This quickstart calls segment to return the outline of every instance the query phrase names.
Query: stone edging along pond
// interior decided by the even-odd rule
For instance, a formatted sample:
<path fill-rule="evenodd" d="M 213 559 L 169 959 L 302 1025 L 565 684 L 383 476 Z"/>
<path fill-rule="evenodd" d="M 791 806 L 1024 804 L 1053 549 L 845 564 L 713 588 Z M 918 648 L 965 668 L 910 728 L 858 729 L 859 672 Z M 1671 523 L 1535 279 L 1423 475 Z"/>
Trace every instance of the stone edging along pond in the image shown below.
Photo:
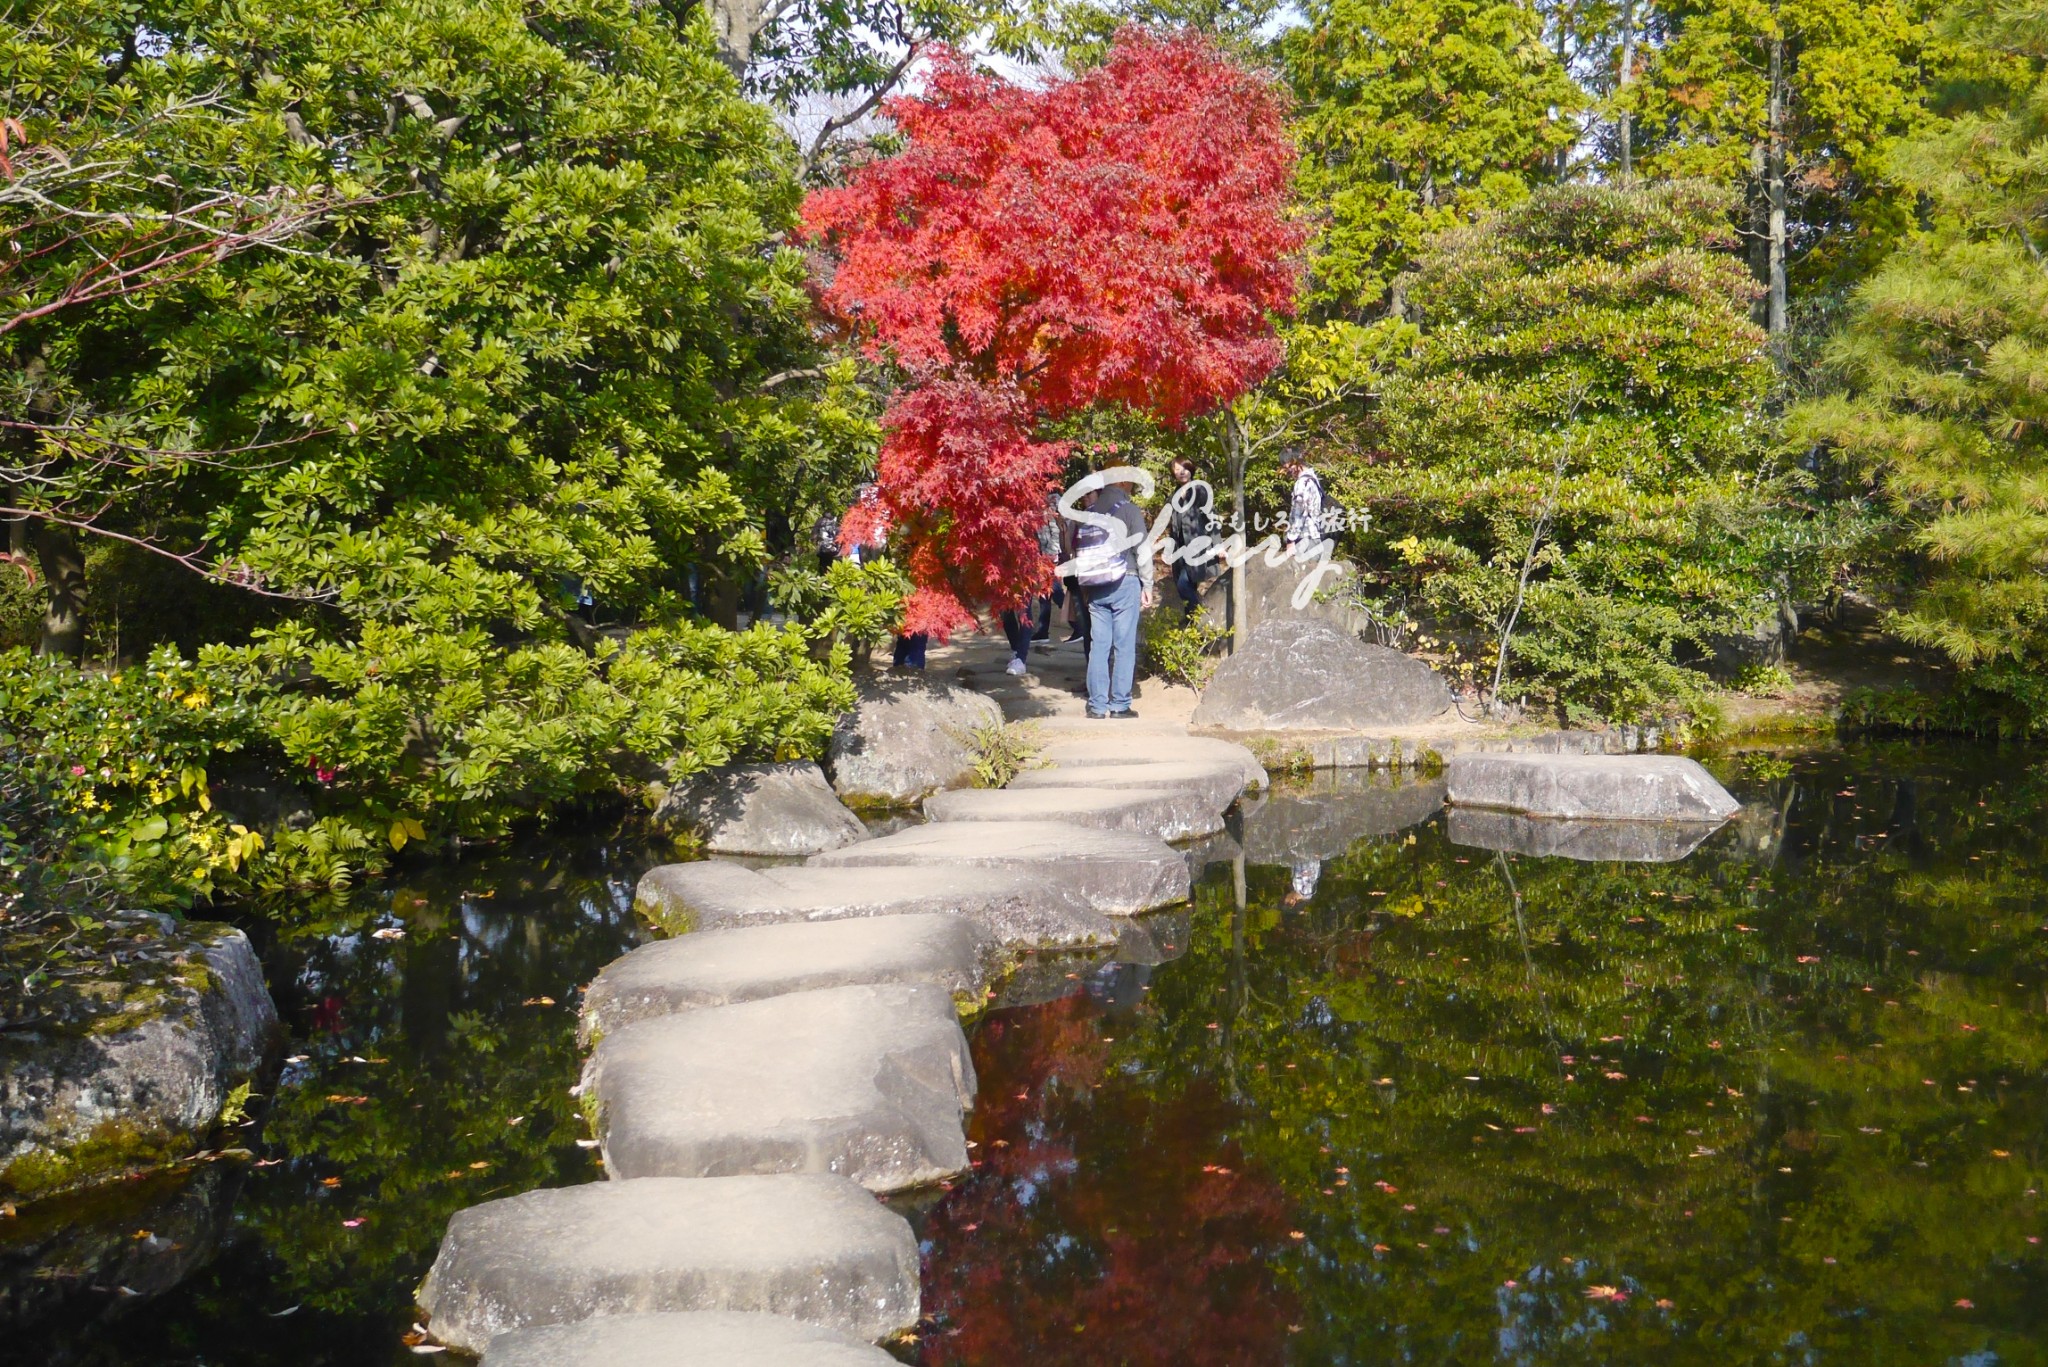
<path fill-rule="evenodd" d="M 581 1037 L 593 1046 L 579 1090 L 605 1161 L 607 1181 L 504 1198 L 458 1212 L 418 1296 L 434 1338 L 487 1364 L 597 1364 L 652 1350 L 727 1362 L 886 1363 L 895 1360 L 874 1346 L 912 1331 L 920 1315 L 919 1253 L 908 1222 L 875 1198 L 960 1176 L 971 1166 L 963 1124 L 976 1084 L 960 1016 L 981 1009 L 1029 952 L 1144 939 L 1135 915 L 1188 900 L 1190 860 L 1166 842 L 1216 830 L 1242 790 L 1266 783 L 1260 761 L 1236 742 L 1147 728 L 1065 731 L 1027 782 L 999 792 L 940 794 L 926 805 L 927 824 L 816 852 L 804 864 L 752 870 L 720 861 L 663 866 L 642 880 L 641 909 L 677 937 L 644 945 L 606 968 L 585 992 Z M 1696 785 L 1691 761 L 1601 759 L 1631 774 L 1635 820 L 1670 820 L 1654 796 L 1659 784 Z M 1586 766 L 1590 761 L 1527 755 L 1508 767 Z"/>

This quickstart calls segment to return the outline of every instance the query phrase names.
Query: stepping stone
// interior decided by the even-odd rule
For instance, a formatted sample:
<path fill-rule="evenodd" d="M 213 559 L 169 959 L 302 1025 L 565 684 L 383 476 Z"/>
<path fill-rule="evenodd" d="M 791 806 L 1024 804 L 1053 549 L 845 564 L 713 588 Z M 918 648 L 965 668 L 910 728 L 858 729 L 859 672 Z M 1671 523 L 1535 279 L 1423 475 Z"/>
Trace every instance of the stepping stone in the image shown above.
<path fill-rule="evenodd" d="M 1444 780 L 1451 805 L 1514 811 L 1530 815 L 1601 820 L 1722 822 L 1740 811 L 1740 804 L 1695 760 L 1672 756 L 1576 756 L 1545 754 L 1488 754 L 1455 756 L 1445 765 Z"/>
<path fill-rule="evenodd" d="M 1189 789 L 1112 789 L 1072 786 L 1058 787 L 953 790 L 926 798 L 925 815 L 933 821 L 981 821 L 1058 820 L 1102 829 L 1127 831 L 1170 841 L 1206 835 L 1222 829 L 1222 817 L 1202 793 Z M 1073 774 L 1073 782 L 1086 782 L 1086 770 Z"/>
<path fill-rule="evenodd" d="M 1191 887 L 1185 862 L 1178 852 L 1157 839 L 1118 831 L 1097 830 L 1059 821 L 1019 821 L 1007 822 L 937 822 L 813 857 L 807 867 L 841 868 L 878 865 L 990 867 L 1025 874 L 1049 894 L 1063 889 L 1079 894 L 1098 912 L 1123 916 L 1185 901 Z"/>
<path fill-rule="evenodd" d="M 1032 769 L 1016 775 L 1006 791 L 1085 786 L 1105 790 L 1169 790 L 1193 794 L 1206 809 L 1219 815 L 1234 803 L 1244 789 L 1242 768 L 1228 760 L 1178 760 L 1174 761 L 1140 762 Z"/>
<path fill-rule="evenodd" d="M 1049 885 L 1021 870 L 937 864 L 923 867 L 781 867 L 757 870 L 727 861 L 714 860 L 659 866 L 642 877 L 636 893 L 636 911 L 673 935 L 724 928 L 791 922 L 813 923 L 897 914 L 942 913 L 964 915 L 990 932 L 1003 947 L 1076 949 L 1115 944 L 1118 929 L 1074 890 Z"/>
<path fill-rule="evenodd" d="M 931 913 L 807 923 L 782 923 L 703 932 L 644 945 L 608 965 L 584 992 L 578 1039 L 586 1046 L 634 1021 L 822 988 L 871 983 L 926 983 L 978 1002 L 987 985 L 995 952 L 995 938 L 979 924 L 956 915 Z"/>
<path fill-rule="evenodd" d="M 892 984 L 838 987 L 641 1021 L 604 1038 L 586 1066 L 582 1082 L 608 1175 L 616 1180 L 662 1177 L 718 1177 L 750 1173 L 834 1173 L 881 1193 L 928 1185 L 969 1169 L 961 1115 L 972 1103 L 976 1079 L 951 992 L 937 986 Z"/>
<path fill-rule="evenodd" d="M 436 1339 L 474 1355 L 505 1331 L 633 1312 L 721 1310 L 759 1311 L 808 1321 L 870 1343 L 915 1325 L 920 1312 L 919 1253 L 909 1224 L 848 1178 L 819 1175 L 777 1175 L 690 1180 L 656 1178 L 533 1191 L 460 1210 L 453 1217 L 418 1297 Z"/>
<path fill-rule="evenodd" d="M 1242 788 L 1261 789 L 1267 784 L 1267 771 L 1251 750 L 1233 741 L 1185 734 L 1157 735 L 1136 735 L 1119 732 L 1095 732 L 1052 741 L 1039 750 L 1039 759 L 1052 766 L 1071 769 L 1087 766 L 1185 761 L 1226 762 L 1236 765 L 1243 775 Z"/>
<path fill-rule="evenodd" d="M 1453 843 L 1469 847 L 1590 862 L 1674 863 L 1687 857 L 1720 828 L 1719 824 L 1703 822 L 1659 823 L 1640 821 L 1584 821 L 1541 817 L 1477 808 L 1451 808 L 1446 816 L 1446 836 Z"/>
<path fill-rule="evenodd" d="M 855 1341 L 816 1325 L 774 1315 L 734 1312 L 609 1315 L 569 1324 L 518 1330 L 493 1338 L 483 1358 L 484 1367 L 898 1367 L 897 1360 L 875 1346 Z"/>
<path fill-rule="evenodd" d="M 1276 618 L 1256 622 L 1247 638 L 1215 667 L 1189 722 L 1192 727 L 1243 733 L 1302 730 L 1349 731 L 1426 722 L 1451 710 L 1452 696 L 1444 680 L 1424 662 L 1387 647 L 1366 644 L 1348 631 L 1321 620 Z"/>

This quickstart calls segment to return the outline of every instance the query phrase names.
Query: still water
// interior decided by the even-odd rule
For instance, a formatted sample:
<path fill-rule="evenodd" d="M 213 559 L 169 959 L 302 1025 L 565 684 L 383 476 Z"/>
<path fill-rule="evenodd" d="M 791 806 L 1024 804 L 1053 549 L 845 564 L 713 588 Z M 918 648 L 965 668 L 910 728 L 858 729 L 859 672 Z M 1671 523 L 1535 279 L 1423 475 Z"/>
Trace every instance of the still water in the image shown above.
<path fill-rule="evenodd" d="M 1192 913 L 1150 937 L 1175 958 L 1153 966 L 1075 963 L 1067 997 L 988 1013 L 973 1030 L 981 1083 L 972 1174 L 914 1212 L 926 1250 L 927 1323 L 911 1355 L 925 1364 L 1778 1363 L 2048 1363 L 2048 802 L 2048 767 L 2036 752 L 1884 746 L 1718 765 L 1747 814 L 1691 853 L 1582 843 L 1572 853 L 1660 855 L 1665 863 L 1496 851 L 1532 833 L 1447 826 L 1430 793 L 1324 782 L 1276 793 L 1211 844 Z M 367 904 L 309 915 L 267 947 L 274 987 L 296 1036 L 268 1118 L 242 1138 L 252 1157 L 200 1164 L 192 1180 L 0 1226 L 0 1359 L 53 1364 L 388 1364 L 410 1361 L 411 1294 L 451 1210 L 497 1194 L 597 1178 L 572 1102 L 574 990 L 639 937 L 629 900 L 647 853 L 588 836 L 426 873 Z"/>

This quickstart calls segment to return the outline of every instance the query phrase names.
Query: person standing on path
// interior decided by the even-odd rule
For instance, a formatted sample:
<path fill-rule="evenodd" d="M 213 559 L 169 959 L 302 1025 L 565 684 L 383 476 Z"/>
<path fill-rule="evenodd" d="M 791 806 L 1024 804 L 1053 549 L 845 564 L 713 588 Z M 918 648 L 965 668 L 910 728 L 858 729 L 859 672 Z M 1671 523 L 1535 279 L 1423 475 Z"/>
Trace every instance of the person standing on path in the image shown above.
<path fill-rule="evenodd" d="M 1195 498 L 1197 491 L 1181 494 L 1195 478 L 1195 467 L 1186 458 L 1176 458 L 1169 467 L 1175 488 L 1172 505 L 1171 534 L 1175 547 L 1182 552 L 1210 540 L 1215 532 L 1212 511 L 1208 497 Z M 1216 572 L 1214 560 L 1198 565 L 1184 559 L 1173 565 L 1174 583 L 1183 607 L 1184 620 L 1191 619 L 1199 608 L 1201 589 Z"/>
<path fill-rule="evenodd" d="M 1018 607 L 1002 609 L 1001 622 L 1012 651 L 1012 657 L 1005 669 L 1008 674 L 1020 677 L 1027 674 L 1031 642 L 1048 637 L 1053 601 L 1049 596 L 1040 594 Z M 1057 508 L 1048 508 L 1047 520 L 1040 527 L 1037 538 L 1040 553 L 1053 563 L 1059 562 L 1062 545 Z"/>
<path fill-rule="evenodd" d="M 1127 530 L 1128 549 L 1118 547 L 1109 528 L 1086 521 L 1075 529 L 1076 577 L 1087 598 L 1090 627 L 1086 672 L 1088 698 L 1087 715 L 1091 718 L 1135 718 L 1131 705 L 1140 612 L 1154 605 L 1153 564 L 1142 552 L 1148 528 L 1144 514 L 1120 483 L 1108 483 L 1093 497 L 1090 512 L 1117 520 Z"/>

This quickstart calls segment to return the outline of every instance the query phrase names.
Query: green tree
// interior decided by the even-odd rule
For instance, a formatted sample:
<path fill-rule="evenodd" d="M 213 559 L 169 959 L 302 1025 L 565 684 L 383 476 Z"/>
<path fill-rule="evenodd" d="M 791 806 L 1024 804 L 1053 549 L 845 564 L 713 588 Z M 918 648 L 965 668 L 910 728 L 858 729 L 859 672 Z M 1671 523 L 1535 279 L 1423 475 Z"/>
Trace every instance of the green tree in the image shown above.
<path fill-rule="evenodd" d="M 1562 154 L 1579 137 L 1573 114 L 1582 104 L 1581 92 L 1545 41 L 1538 9 L 1522 0 L 1432 0 L 1420 5 L 1371 0 L 1316 0 L 1307 7 L 1307 24 L 1286 34 L 1280 50 L 1299 102 L 1296 130 L 1303 154 L 1297 189 L 1320 225 L 1310 260 L 1311 303 L 1327 313 L 1353 318 L 1402 311 L 1395 280 L 1409 267 L 1427 235 L 1522 198 L 1531 186 L 1553 178 Z"/>
<path fill-rule="evenodd" d="M 1823 315 L 1829 296 L 1859 280 L 1910 225 L 1911 197 L 1884 173 L 1884 148 L 1924 119 L 1929 94 L 1944 74 L 1950 53 L 1928 30 L 1934 0 L 1677 0 L 1652 14 L 1641 74 L 1612 104 L 1631 121 L 1635 166 L 1652 176 L 1705 179 L 1741 190 L 1740 218 L 1756 278 L 1765 286 L 1758 316 L 1776 340 L 1792 330 L 1795 293 L 1808 295 Z"/>
<path fill-rule="evenodd" d="M 1371 511 L 1372 527 L 1358 542 L 1382 610 L 1421 611 L 1446 627 L 1489 686 L 1504 661 L 1506 682 L 1551 694 L 1568 716 L 1628 719 L 1677 707 L 1698 696 L 1702 679 L 1692 668 L 1721 634 L 1752 629 L 1799 593 L 1828 543 L 1823 529 L 1783 505 L 1790 478 L 1771 461 L 1773 374 L 1761 332 L 1746 316 L 1753 289 L 1726 229 L 1727 196 L 1708 185 L 1550 187 L 1474 226 L 1434 238 L 1407 288 L 1423 329 L 1419 348 L 1383 381 L 1370 421 L 1346 432 L 1327 452 L 1351 506 Z"/>
<path fill-rule="evenodd" d="M 444 834 L 486 836 L 580 794 L 749 753 L 815 752 L 847 692 L 801 629 L 725 630 L 690 610 L 689 589 L 721 619 L 765 555 L 763 506 L 800 507 L 807 493 L 790 474 L 868 440 L 873 428 L 833 381 L 793 398 L 774 378 L 815 367 L 801 255 L 778 243 L 799 196 L 789 144 L 716 56 L 708 24 L 618 0 L 408 0 L 376 7 L 166 0 L 122 8 L 15 5 L 0 30 L 6 101 L 30 144 L 117 151 L 132 174 L 95 189 L 92 212 L 116 211 L 124 185 L 146 187 L 148 214 L 212 193 L 334 207 L 276 248 L 230 254 L 136 294 L 36 316 L 0 335 L 11 411 L 55 416 L 7 433 L 16 507 L 30 526 L 60 525 L 156 552 L 159 574 L 195 567 L 266 605 L 199 649 L 204 705 L 246 698 L 261 707 L 260 760 L 314 788 L 317 808 L 379 845 Z M 56 234 L 54 289 L 94 254 Z"/>
<path fill-rule="evenodd" d="M 2043 273 L 2041 223 L 2048 206 L 2048 40 L 2035 7 L 1968 5 L 1949 16 L 1947 31 L 1975 42 L 1985 79 L 1968 92 L 1977 101 L 1899 146 L 1891 161 L 1897 180 L 1925 199 L 1927 222 L 1856 295 L 1854 317 L 1828 351 L 1844 392 L 1798 409 L 1791 427 L 1796 438 L 1830 444 L 1874 474 L 1881 492 L 1915 527 L 1909 549 L 1918 571 L 1918 592 L 1890 621 L 1902 639 L 1941 650 L 2017 724 L 2037 731 L 2048 724 L 2048 686 L 2041 680 L 2048 649 L 2048 440 L 2042 435 L 2048 377 L 2048 276 Z"/>

